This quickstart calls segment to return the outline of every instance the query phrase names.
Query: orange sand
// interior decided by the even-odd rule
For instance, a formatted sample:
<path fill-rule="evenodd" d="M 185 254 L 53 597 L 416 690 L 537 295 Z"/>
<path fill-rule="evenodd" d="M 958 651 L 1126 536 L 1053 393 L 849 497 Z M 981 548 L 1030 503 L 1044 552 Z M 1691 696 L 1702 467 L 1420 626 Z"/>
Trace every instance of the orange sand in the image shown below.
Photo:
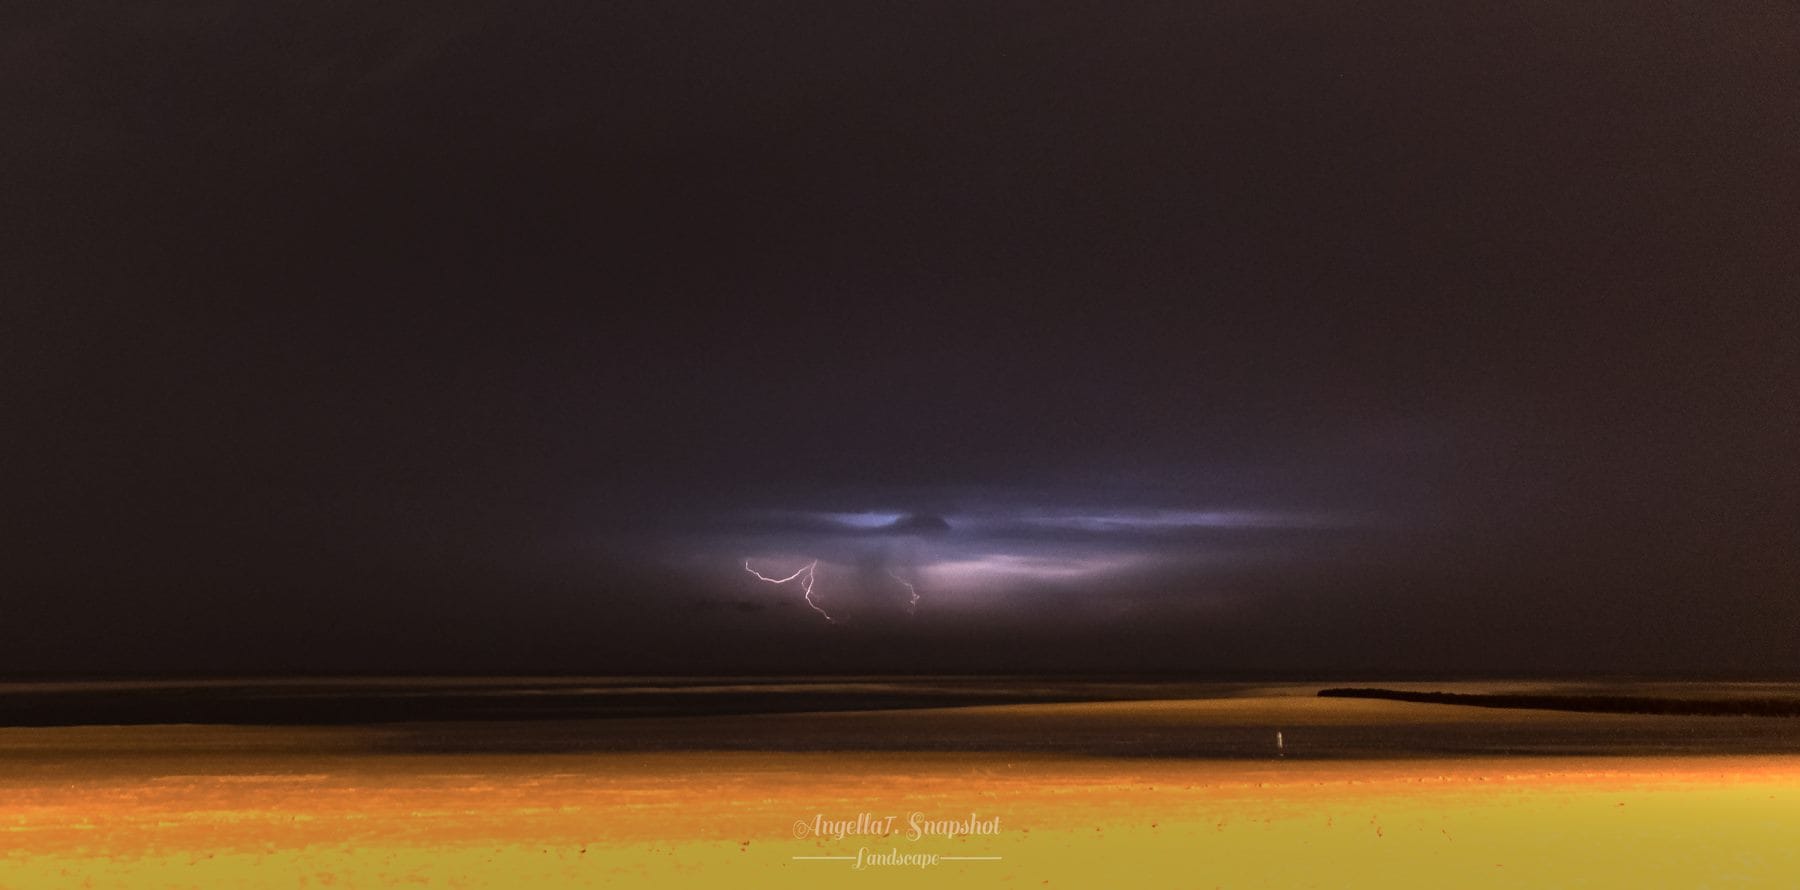
<path fill-rule="evenodd" d="M 1795 886 L 1800 875 L 1800 756 L 1764 757 L 1198 761 L 952 753 L 699 753 L 429 756 L 358 753 L 344 740 L 357 731 L 153 727 L 0 731 L 0 822 L 8 840 L 0 865 L 0 887 L 528 887 L 653 886 L 810 887 L 1604 887 Z M 905 825 L 914 811 L 930 819 L 999 818 L 997 833 L 978 837 L 906 837 Z M 799 837 L 794 823 L 855 818 L 897 816 L 894 836 Z M 859 850 L 1000 858 L 858 868 L 854 861 L 800 860 L 795 856 L 857 855 Z M 154 739 L 161 754 L 107 759 L 47 756 L 44 751 L 129 745 Z M 182 756 L 177 749 L 192 740 L 242 748 L 242 756 Z M 257 749 L 276 738 L 319 753 L 274 755 Z"/>

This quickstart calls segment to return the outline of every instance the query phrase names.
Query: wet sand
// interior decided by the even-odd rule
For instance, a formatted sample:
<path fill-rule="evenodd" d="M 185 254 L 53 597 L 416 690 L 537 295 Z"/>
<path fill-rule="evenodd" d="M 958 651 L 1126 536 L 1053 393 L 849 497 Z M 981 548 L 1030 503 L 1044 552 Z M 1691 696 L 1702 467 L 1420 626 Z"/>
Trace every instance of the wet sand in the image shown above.
<path fill-rule="evenodd" d="M 603 720 L 312 727 L 157 726 L 0 728 L 0 825 L 7 833 L 0 888 L 76 887 L 1101 886 L 1246 887 L 1790 886 L 1800 871 L 1800 754 L 1787 721 L 1593 715 L 1313 698 L 1296 686 L 1210 699 L 1018 704 L 958 708 Z M 913 813 L 924 824 L 963 822 L 978 835 L 910 832 Z M 1651 741 L 1622 756 L 1634 735 Z"/>

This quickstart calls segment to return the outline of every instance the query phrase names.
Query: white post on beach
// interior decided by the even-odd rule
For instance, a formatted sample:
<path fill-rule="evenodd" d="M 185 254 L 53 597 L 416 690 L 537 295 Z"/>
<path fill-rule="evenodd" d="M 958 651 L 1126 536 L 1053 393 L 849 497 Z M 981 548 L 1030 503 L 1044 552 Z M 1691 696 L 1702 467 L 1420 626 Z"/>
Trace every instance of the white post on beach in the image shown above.
<path fill-rule="evenodd" d="M 1282 732 L 1277 731 L 1275 735 L 1275 739 L 1278 752 L 1278 756 L 1285 756 L 1285 752 L 1284 741 Z"/>

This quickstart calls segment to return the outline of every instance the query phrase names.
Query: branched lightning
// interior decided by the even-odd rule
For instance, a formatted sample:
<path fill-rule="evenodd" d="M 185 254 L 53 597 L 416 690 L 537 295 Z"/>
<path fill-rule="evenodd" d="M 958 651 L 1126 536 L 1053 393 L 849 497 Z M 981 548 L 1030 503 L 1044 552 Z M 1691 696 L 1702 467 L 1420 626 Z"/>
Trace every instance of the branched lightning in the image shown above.
<path fill-rule="evenodd" d="M 908 613 L 913 615 L 920 600 L 920 597 L 914 584 L 906 580 L 894 571 L 890 569 L 888 574 L 905 587 L 909 591 L 910 597 L 908 605 Z"/>
<path fill-rule="evenodd" d="M 762 575 L 751 567 L 750 562 L 747 558 L 744 564 L 745 570 L 762 581 L 774 584 L 784 584 L 800 578 L 804 597 L 808 606 L 825 618 L 829 622 L 835 623 L 835 619 L 830 615 L 813 600 L 812 595 L 816 574 L 817 558 L 787 577 L 778 579 Z"/>

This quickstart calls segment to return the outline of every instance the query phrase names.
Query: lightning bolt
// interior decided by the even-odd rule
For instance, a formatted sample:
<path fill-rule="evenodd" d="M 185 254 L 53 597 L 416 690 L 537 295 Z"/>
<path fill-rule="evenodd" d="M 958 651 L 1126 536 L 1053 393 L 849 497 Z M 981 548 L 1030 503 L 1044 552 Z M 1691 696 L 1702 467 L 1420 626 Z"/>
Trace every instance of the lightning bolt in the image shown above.
<path fill-rule="evenodd" d="M 888 574 L 905 587 L 909 591 L 910 597 L 908 605 L 908 613 L 913 614 L 920 599 L 919 595 L 914 584 L 904 579 L 894 571 L 890 569 Z"/>
<path fill-rule="evenodd" d="M 744 564 L 745 570 L 762 581 L 774 584 L 784 584 L 800 578 L 804 597 L 808 606 L 825 618 L 826 621 L 835 623 L 835 619 L 831 616 L 813 600 L 812 595 L 816 576 L 817 558 L 787 577 L 778 579 L 763 575 L 752 568 L 747 558 Z"/>

